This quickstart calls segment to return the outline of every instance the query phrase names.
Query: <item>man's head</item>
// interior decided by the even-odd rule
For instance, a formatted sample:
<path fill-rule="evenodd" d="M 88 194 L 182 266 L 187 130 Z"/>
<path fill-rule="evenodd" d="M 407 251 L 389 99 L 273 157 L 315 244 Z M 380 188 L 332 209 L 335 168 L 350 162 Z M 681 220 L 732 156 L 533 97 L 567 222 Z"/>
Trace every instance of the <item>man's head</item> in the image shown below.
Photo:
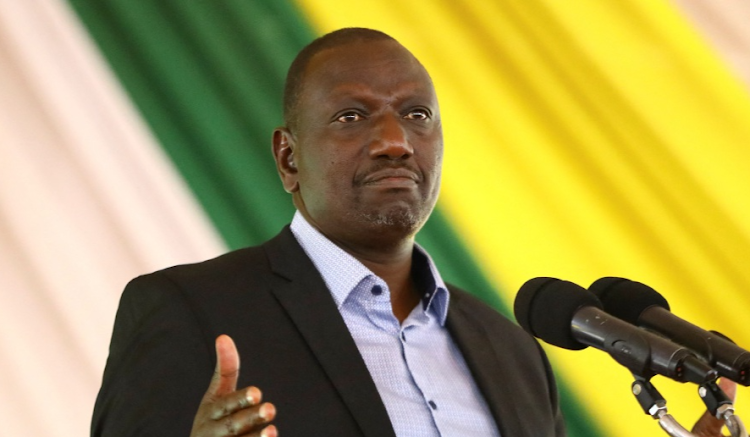
<path fill-rule="evenodd" d="M 411 53 L 388 35 L 368 29 L 343 29 L 319 38 L 302 50 L 290 68 L 285 93 L 285 118 L 288 126 L 274 131 L 274 155 L 285 190 L 292 193 L 295 205 L 308 220 L 330 238 L 342 244 L 370 244 L 365 240 L 376 238 L 397 240 L 413 236 L 427 219 L 437 199 L 442 159 L 442 134 L 439 110 L 432 82 L 426 70 Z"/>

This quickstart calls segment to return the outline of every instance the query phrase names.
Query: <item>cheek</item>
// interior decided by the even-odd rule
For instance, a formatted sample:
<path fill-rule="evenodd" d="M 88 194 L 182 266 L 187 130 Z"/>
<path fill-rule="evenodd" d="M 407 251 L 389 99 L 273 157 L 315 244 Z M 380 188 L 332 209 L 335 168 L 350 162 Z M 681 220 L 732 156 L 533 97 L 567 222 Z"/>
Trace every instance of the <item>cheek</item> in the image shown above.
<path fill-rule="evenodd" d="M 305 166 L 300 169 L 300 184 L 303 190 L 306 191 L 307 196 L 324 197 L 330 202 L 337 196 L 345 196 L 348 188 L 352 187 L 353 173 L 355 166 L 352 161 L 343 161 L 338 157 L 320 156 L 316 156 L 313 161 L 307 161 Z"/>
<path fill-rule="evenodd" d="M 351 183 L 351 174 L 355 164 L 352 162 L 342 162 L 330 161 L 326 177 L 329 179 L 329 183 L 333 185 L 344 186 Z"/>
<path fill-rule="evenodd" d="M 442 149 L 432 150 L 429 156 L 424 156 L 420 166 L 423 172 L 427 183 L 425 187 L 432 195 L 436 195 L 440 188 L 442 168 Z"/>
<path fill-rule="evenodd" d="M 420 157 L 418 154 L 417 159 L 422 162 L 420 163 L 425 172 L 427 172 L 434 177 L 439 175 L 441 171 L 442 165 L 443 156 L 442 151 L 442 147 L 434 147 L 425 150 Z"/>

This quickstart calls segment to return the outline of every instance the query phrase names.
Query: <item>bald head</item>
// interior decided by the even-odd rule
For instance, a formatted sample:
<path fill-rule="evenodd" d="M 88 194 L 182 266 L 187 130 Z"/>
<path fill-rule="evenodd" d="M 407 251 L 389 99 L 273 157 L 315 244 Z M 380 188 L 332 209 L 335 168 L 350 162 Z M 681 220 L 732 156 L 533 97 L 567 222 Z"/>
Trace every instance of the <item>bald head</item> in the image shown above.
<path fill-rule="evenodd" d="M 380 31 L 364 28 L 343 28 L 324 35 L 314 40 L 300 51 L 292 63 L 288 71 L 284 91 L 284 119 L 286 126 L 293 130 L 296 126 L 298 118 L 298 105 L 300 97 L 303 91 L 307 67 L 312 59 L 321 52 L 330 49 L 357 42 L 380 41 L 391 41 L 398 43 L 394 38 Z"/>

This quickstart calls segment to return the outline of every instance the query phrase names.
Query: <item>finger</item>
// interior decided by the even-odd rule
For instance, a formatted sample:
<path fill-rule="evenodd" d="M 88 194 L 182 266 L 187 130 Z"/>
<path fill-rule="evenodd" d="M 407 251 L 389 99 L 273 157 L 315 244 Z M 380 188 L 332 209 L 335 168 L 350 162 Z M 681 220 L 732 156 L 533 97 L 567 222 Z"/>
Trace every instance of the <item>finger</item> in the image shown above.
<path fill-rule="evenodd" d="M 240 410 L 255 406 L 261 403 L 262 395 L 261 391 L 255 387 L 250 387 L 221 397 L 217 399 L 209 406 L 210 410 L 209 415 L 211 419 L 216 420 L 234 413 Z"/>
<path fill-rule="evenodd" d="M 260 437 L 278 437 L 278 431 L 274 425 L 270 425 L 262 430 Z"/>
<path fill-rule="evenodd" d="M 719 386 L 729 398 L 733 404 L 736 398 L 737 384 L 733 381 L 727 378 L 721 378 L 719 381 Z"/>
<path fill-rule="evenodd" d="M 220 335 L 215 342 L 217 359 L 215 370 L 212 378 L 203 400 L 213 401 L 221 396 L 235 391 L 240 367 L 240 359 L 235 345 L 232 339 L 226 335 Z"/>
<path fill-rule="evenodd" d="M 253 408 L 243 409 L 217 421 L 217 425 L 220 424 L 228 435 L 245 435 L 251 432 L 257 432 L 275 418 L 276 412 L 275 406 L 269 403 L 265 403 L 261 405 Z M 273 432 L 264 428 L 259 435 L 263 435 L 263 431 L 266 431 L 266 435 Z"/>
<path fill-rule="evenodd" d="M 269 425 L 261 430 L 260 432 L 252 433 L 254 434 L 249 434 L 248 437 L 278 437 L 278 432 L 277 428 L 273 425 Z"/>
<path fill-rule="evenodd" d="M 691 432 L 698 437 L 718 437 L 722 435 L 721 431 L 724 424 L 723 420 L 720 420 L 714 417 L 710 412 L 706 411 L 703 414 L 695 424 Z"/>

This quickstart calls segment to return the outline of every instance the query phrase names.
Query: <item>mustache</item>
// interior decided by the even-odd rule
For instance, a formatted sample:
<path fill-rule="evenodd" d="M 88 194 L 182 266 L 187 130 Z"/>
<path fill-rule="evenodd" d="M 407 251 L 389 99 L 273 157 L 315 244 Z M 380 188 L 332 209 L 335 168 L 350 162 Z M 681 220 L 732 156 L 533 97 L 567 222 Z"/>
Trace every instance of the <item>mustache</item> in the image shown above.
<path fill-rule="evenodd" d="M 365 184 L 389 177 L 403 177 L 410 178 L 419 183 L 424 180 L 424 175 L 419 169 L 410 162 L 398 161 L 387 161 L 377 161 L 370 166 L 355 175 L 354 182 L 355 186 L 365 185 Z"/>

